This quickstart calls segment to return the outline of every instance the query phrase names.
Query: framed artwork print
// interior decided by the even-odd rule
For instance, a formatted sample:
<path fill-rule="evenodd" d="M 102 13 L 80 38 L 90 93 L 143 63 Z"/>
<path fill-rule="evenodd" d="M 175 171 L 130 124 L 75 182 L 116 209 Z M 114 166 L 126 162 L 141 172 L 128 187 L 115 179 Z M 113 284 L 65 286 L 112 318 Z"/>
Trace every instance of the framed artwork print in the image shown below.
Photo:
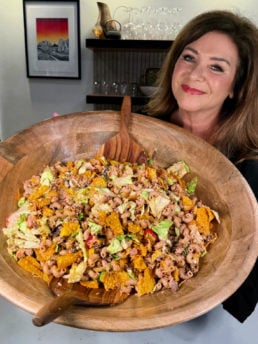
<path fill-rule="evenodd" d="M 23 0 L 24 24 L 27 77 L 48 78 L 58 78 L 81 79 L 80 45 L 80 17 L 79 0 L 64 0 L 60 1 L 44 0 Z"/>

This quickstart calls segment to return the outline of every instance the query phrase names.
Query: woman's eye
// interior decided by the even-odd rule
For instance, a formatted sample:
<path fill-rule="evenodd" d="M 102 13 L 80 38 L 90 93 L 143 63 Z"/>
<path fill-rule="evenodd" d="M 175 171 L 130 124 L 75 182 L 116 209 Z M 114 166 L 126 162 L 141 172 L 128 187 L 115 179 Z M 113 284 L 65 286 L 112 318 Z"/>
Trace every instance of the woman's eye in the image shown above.
<path fill-rule="evenodd" d="M 186 54 L 184 56 L 183 54 L 183 59 L 186 61 L 190 62 L 194 60 L 194 57 L 192 55 Z"/>
<path fill-rule="evenodd" d="M 217 65 L 212 65 L 211 68 L 213 71 L 220 72 L 224 72 L 224 70 L 221 66 Z"/>

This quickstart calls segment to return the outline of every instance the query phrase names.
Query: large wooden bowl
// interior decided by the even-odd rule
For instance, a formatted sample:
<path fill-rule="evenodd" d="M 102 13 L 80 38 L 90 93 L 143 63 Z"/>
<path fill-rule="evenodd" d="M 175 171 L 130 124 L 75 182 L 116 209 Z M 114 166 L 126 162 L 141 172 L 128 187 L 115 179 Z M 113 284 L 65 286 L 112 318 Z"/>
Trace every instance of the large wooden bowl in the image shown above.
<path fill-rule="evenodd" d="M 233 165 L 221 154 L 210 145 L 179 128 L 167 123 L 141 115 L 133 114 L 129 132 L 150 153 L 157 149 L 156 159 L 161 166 L 167 166 L 178 160 L 184 159 L 190 166 L 193 174 L 199 177 L 198 194 L 206 203 L 219 212 L 222 221 L 218 228 L 218 240 L 211 247 L 208 255 L 204 258 L 199 274 L 194 278 L 186 282 L 176 294 L 169 291 L 159 292 L 141 297 L 132 296 L 123 305 L 107 308 L 88 308 L 76 306 L 72 307 L 69 312 L 56 320 L 59 323 L 80 328 L 109 331 L 131 331 L 158 328 L 183 322 L 204 314 L 229 297 L 242 283 L 248 275 L 257 257 L 258 227 L 257 204 L 254 196 L 244 179 Z M 6 216 L 16 209 L 17 191 L 25 180 L 41 171 L 46 164 L 52 164 L 58 160 L 67 160 L 94 156 L 100 145 L 117 132 L 119 128 L 119 112 L 105 111 L 101 112 L 76 113 L 53 118 L 39 123 L 11 137 L 0 145 L 0 227 L 4 226 Z M 0 231 L 0 294 L 11 302 L 30 313 L 34 313 L 53 297 L 45 283 L 22 270 L 7 253 L 5 239 Z"/>

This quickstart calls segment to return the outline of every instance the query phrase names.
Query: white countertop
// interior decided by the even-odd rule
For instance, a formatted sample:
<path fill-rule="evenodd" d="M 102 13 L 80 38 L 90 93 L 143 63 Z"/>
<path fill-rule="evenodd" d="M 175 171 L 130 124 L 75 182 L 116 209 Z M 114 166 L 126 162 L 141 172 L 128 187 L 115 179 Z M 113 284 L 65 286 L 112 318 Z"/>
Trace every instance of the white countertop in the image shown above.
<path fill-rule="evenodd" d="M 158 344 L 167 342 L 169 344 L 182 344 L 186 343 L 197 344 L 253 344 L 257 343 L 258 331 L 258 309 L 242 324 L 237 321 L 220 306 L 202 316 L 191 321 L 174 326 L 149 331 L 127 332 L 101 332 L 74 328 L 52 323 L 40 328 L 36 327 L 32 324 L 32 315 L 18 308 L 6 300 L 0 297 L 0 344 L 34 344 L 38 343 L 45 344 L 75 344 L 79 343 L 88 344 L 139 344 Z"/>

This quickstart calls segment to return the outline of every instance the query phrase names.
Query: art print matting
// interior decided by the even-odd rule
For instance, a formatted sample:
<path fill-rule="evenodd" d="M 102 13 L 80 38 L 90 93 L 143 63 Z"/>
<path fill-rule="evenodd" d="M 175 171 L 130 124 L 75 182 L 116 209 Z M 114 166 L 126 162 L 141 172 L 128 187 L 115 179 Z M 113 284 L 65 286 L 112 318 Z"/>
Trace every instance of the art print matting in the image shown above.
<path fill-rule="evenodd" d="M 60 78 L 81 79 L 80 52 L 80 19 L 79 0 L 66 0 L 62 1 L 40 0 L 23 0 L 24 21 L 25 35 L 26 64 L 28 77 Z"/>

